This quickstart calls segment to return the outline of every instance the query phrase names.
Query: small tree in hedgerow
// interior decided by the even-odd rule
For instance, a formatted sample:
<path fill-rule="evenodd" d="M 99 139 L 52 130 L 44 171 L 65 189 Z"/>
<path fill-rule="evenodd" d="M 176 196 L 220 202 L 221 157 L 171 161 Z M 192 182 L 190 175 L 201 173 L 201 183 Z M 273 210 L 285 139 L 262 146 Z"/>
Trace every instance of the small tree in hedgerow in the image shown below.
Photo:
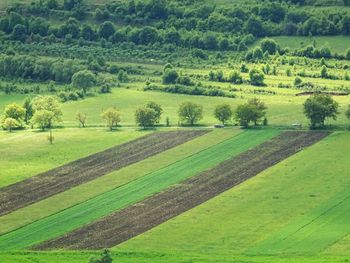
<path fill-rule="evenodd" d="M 330 95 L 326 94 L 316 94 L 311 96 L 307 99 L 303 105 L 304 109 L 304 113 L 310 121 L 310 129 L 314 129 L 318 127 L 324 127 L 326 118 L 331 118 L 336 120 L 339 113 L 338 110 L 339 105 Z"/>
<path fill-rule="evenodd" d="M 218 105 L 215 107 L 214 114 L 215 118 L 219 120 L 223 125 L 225 125 L 227 121 L 231 119 L 233 113 L 230 105 L 226 104 L 220 104 L 222 105 Z"/>
<path fill-rule="evenodd" d="M 203 107 L 200 105 L 195 103 L 189 102 L 184 102 L 179 106 L 178 115 L 181 121 L 182 121 L 191 126 L 192 126 L 203 118 Z"/>
<path fill-rule="evenodd" d="M 144 106 L 139 108 L 138 108 L 135 113 L 135 119 L 137 124 L 145 129 L 148 127 L 153 127 L 156 123 L 157 117 L 157 113 L 154 109 Z"/>
<path fill-rule="evenodd" d="M 108 108 L 108 109 L 101 113 L 101 115 L 102 119 L 106 122 L 108 127 L 109 127 L 110 131 L 114 130 L 113 129 L 113 127 L 117 127 L 121 120 L 121 114 L 117 109 L 113 108 Z"/>
<path fill-rule="evenodd" d="M 265 76 L 264 73 L 257 69 L 252 69 L 249 73 L 250 83 L 255 86 L 262 86 L 266 85 L 264 83 Z"/>

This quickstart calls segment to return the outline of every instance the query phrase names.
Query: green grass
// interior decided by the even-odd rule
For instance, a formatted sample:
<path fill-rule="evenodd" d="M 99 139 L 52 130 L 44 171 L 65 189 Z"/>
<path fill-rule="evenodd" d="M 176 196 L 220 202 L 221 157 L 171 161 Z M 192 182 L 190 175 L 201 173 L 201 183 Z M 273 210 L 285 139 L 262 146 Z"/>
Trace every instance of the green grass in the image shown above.
<path fill-rule="evenodd" d="M 56 237 L 108 214 L 145 198 L 185 179 L 195 175 L 202 171 L 214 166 L 227 159 L 259 144 L 277 135 L 280 132 L 273 130 L 261 130 L 259 131 L 248 131 L 241 134 L 184 159 L 157 171 L 144 176 L 129 183 L 121 186 L 111 191 L 102 194 L 85 202 L 23 227 L 0 237 L 0 250 L 14 250 L 21 249 L 48 239 Z"/>
<path fill-rule="evenodd" d="M 240 133 L 243 130 L 233 129 L 216 129 L 204 135 L 178 146 L 136 163 L 123 168 L 119 170 L 103 176 L 91 181 L 68 190 L 15 211 L 7 215 L 0 217 L 0 234 L 8 232 L 30 223 L 58 212 L 67 208 L 83 202 L 89 199 L 148 174 L 208 148 Z"/>
<path fill-rule="evenodd" d="M 47 139 L 48 132 L 26 131 L 19 131 L 11 133 L 5 132 L 0 132 L 0 165 L 1 169 L 0 178 L 0 187 L 11 184 L 72 161 L 103 150 L 147 134 L 149 132 L 143 132 L 130 129 L 126 129 L 114 132 L 110 132 L 105 129 L 60 129 L 54 130 L 54 134 L 55 140 L 53 145 L 50 145 Z"/>
<path fill-rule="evenodd" d="M 350 182 L 350 151 L 350 132 L 337 132 L 316 144 L 270 168 L 259 175 L 207 202 L 139 236 L 116 247 L 115 251 L 156 251 L 163 253 L 189 252 L 207 254 L 238 255 L 247 253 L 262 242 L 281 229 L 309 215 L 313 215 L 315 209 L 321 206 L 327 207 L 332 198 L 347 189 Z M 343 219 L 336 221 L 341 222 L 348 219 L 348 209 L 344 205 L 342 212 L 335 214 Z M 324 232 L 315 230 L 312 234 L 312 240 L 324 239 Z M 328 235 L 328 244 L 337 241 L 340 235 Z M 349 230 L 345 224 L 339 228 L 343 235 Z M 309 252 L 314 251 L 308 242 L 302 252 L 309 248 Z M 260 253 L 268 252 L 269 247 L 261 247 Z M 330 223 L 325 229 L 325 233 L 333 227 Z M 334 205 L 338 203 L 334 198 Z"/>
<path fill-rule="evenodd" d="M 112 253 L 113 262 L 130 263 L 130 262 L 143 263 L 163 263 L 167 262 L 178 263 L 192 262 L 201 263 L 267 263 L 265 262 L 274 263 L 343 263 L 348 261 L 349 257 L 343 256 L 319 256 L 315 257 L 299 256 L 290 257 L 286 256 L 282 257 L 276 256 L 248 256 L 226 255 L 212 255 L 180 253 L 171 253 L 167 254 L 154 252 L 144 252 L 126 253 Z M 60 263 L 64 262 L 75 263 L 84 263 L 88 262 L 89 258 L 98 256 L 100 252 L 65 252 L 62 251 L 58 252 L 10 252 L 0 253 L 1 263 L 11 263 L 15 262 L 20 263 Z"/>
<path fill-rule="evenodd" d="M 345 54 L 346 50 L 350 48 L 350 36 L 317 36 L 307 37 L 297 36 L 299 37 L 293 36 L 292 37 L 286 36 L 280 36 L 276 37 L 271 37 L 276 40 L 279 45 L 283 47 L 288 47 L 293 50 L 299 48 L 314 44 L 314 40 L 316 43 L 316 47 L 328 46 L 333 51 L 331 52 L 336 52 L 340 54 Z"/>

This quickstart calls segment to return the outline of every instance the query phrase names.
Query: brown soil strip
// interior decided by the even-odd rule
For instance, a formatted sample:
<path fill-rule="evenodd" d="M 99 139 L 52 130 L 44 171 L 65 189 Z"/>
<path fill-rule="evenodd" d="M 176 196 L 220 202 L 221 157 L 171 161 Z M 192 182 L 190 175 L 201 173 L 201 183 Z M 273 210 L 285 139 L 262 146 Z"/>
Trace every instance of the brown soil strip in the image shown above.
<path fill-rule="evenodd" d="M 326 137 L 330 133 L 322 132 L 307 132 L 291 131 L 282 133 L 282 134 L 248 151 L 221 163 L 216 167 L 200 174 L 181 183 L 171 187 L 136 204 L 116 212 L 108 216 L 73 231 L 61 237 L 40 244 L 33 249 L 41 250 L 64 249 L 72 250 L 79 249 L 99 249 L 114 246 L 145 232 L 162 223 L 186 211 L 195 207 L 229 189 L 256 175 L 286 158 Z"/>
<path fill-rule="evenodd" d="M 69 189 L 80 184 L 90 181 L 96 178 L 127 166 L 189 141 L 208 132 L 204 130 L 193 130 L 189 131 L 181 131 L 159 132 L 150 134 L 137 139 L 75 161 L 65 165 L 40 174 L 9 186 L 0 189 L 0 216 L 7 214 L 15 210 L 33 203 Z"/>

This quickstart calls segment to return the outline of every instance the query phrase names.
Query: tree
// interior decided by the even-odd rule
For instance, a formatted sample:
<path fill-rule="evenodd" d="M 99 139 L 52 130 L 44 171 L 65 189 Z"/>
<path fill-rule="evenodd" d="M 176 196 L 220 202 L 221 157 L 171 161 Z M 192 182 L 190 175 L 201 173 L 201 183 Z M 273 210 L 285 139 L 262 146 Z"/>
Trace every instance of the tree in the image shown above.
<path fill-rule="evenodd" d="M 25 26 L 20 24 L 18 24 L 13 28 L 12 37 L 14 40 L 23 41 L 21 42 L 25 41 L 27 35 L 27 31 Z"/>
<path fill-rule="evenodd" d="M 267 52 L 272 55 L 273 54 L 274 54 L 278 51 L 279 47 L 275 40 L 267 38 L 263 40 L 262 40 L 260 45 L 263 52 L 263 53 Z"/>
<path fill-rule="evenodd" d="M 76 117 L 76 119 L 83 128 L 85 127 L 86 119 L 87 119 L 87 115 L 86 114 L 81 112 L 77 112 Z"/>
<path fill-rule="evenodd" d="M 100 256 L 100 257 L 97 258 L 93 257 L 89 259 L 89 263 L 112 263 L 113 259 L 112 258 L 109 250 L 108 249 L 104 249 Z"/>
<path fill-rule="evenodd" d="M 179 107 L 178 113 L 180 120 L 185 122 L 191 126 L 192 126 L 197 122 L 203 118 L 203 108 L 202 106 L 195 103 L 189 102 L 183 102 Z"/>
<path fill-rule="evenodd" d="M 135 119 L 137 124 L 145 129 L 148 127 L 151 127 L 155 125 L 156 121 L 156 116 L 157 114 L 155 110 L 151 108 L 144 106 L 142 107 L 137 109 L 135 113 Z"/>
<path fill-rule="evenodd" d="M 230 105 L 226 104 L 220 104 L 222 105 L 218 105 L 215 107 L 214 114 L 215 118 L 219 120 L 224 126 L 226 122 L 226 121 L 230 120 L 232 116 L 233 113 L 231 108 Z"/>
<path fill-rule="evenodd" d="M 106 121 L 107 125 L 110 129 L 111 132 L 113 129 L 113 127 L 117 127 L 120 122 L 121 118 L 120 119 L 121 114 L 119 111 L 114 108 L 108 108 L 108 109 L 101 113 L 101 115 L 102 119 Z"/>
<path fill-rule="evenodd" d="M 230 82 L 234 83 L 235 84 L 241 84 L 243 81 L 241 74 L 237 71 L 234 71 L 230 72 L 230 73 L 227 80 Z"/>
<path fill-rule="evenodd" d="M 95 85 L 96 81 L 95 75 L 92 72 L 88 70 L 81 70 L 83 71 L 79 71 L 72 76 L 72 86 L 83 90 L 84 93 L 86 93 L 88 89 L 89 88 Z"/>
<path fill-rule="evenodd" d="M 239 124 L 245 128 L 247 128 L 251 122 L 254 122 L 254 125 L 257 125 L 259 121 L 260 121 L 264 118 L 265 120 L 266 110 L 267 108 L 264 103 L 260 100 L 256 98 L 253 98 L 246 103 L 238 106 L 235 112 L 235 118 L 239 123 Z"/>
<path fill-rule="evenodd" d="M 265 104 L 260 99 L 256 98 L 253 98 L 248 101 L 248 104 L 256 108 L 256 114 L 252 117 L 255 117 L 251 120 L 254 122 L 254 125 L 257 125 L 260 120 L 265 117 L 267 108 Z"/>
<path fill-rule="evenodd" d="M 254 106 L 247 103 L 245 104 L 239 105 L 235 111 L 235 118 L 239 123 L 239 124 L 245 128 L 247 128 L 252 120 L 255 119 L 256 114 L 256 109 Z"/>
<path fill-rule="evenodd" d="M 349 105 L 347 110 L 345 114 L 348 119 L 350 120 L 350 105 Z"/>
<path fill-rule="evenodd" d="M 146 104 L 146 107 L 154 110 L 155 112 L 155 123 L 159 123 L 160 122 L 161 114 L 163 113 L 163 109 L 162 109 L 161 105 L 158 104 L 154 102 L 151 101 Z"/>
<path fill-rule="evenodd" d="M 52 120 L 54 119 L 54 115 L 53 112 L 46 110 L 40 110 L 35 112 L 31 120 L 32 124 L 34 125 L 38 125 L 43 132 L 46 128 L 51 128 L 52 124 Z"/>
<path fill-rule="evenodd" d="M 24 110 L 25 108 L 25 113 L 24 120 L 26 124 L 29 124 L 30 120 L 33 116 L 34 112 L 33 106 L 30 98 L 28 97 L 27 97 L 24 102 L 23 105 Z"/>
<path fill-rule="evenodd" d="M 311 96 L 307 99 L 303 105 L 304 109 L 304 113 L 310 121 L 310 125 L 311 129 L 318 127 L 324 127 L 324 125 L 326 118 L 331 118 L 336 120 L 338 114 L 339 114 L 338 110 L 339 104 L 333 100 L 331 96 L 327 94 L 316 94 Z"/>
<path fill-rule="evenodd" d="M 12 132 L 13 129 L 16 128 L 20 127 L 20 124 L 16 119 L 8 117 L 9 118 L 5 118 L 2 125 L 4 129 L 9 130 L 7 131 Z"/>
<path fill-rule="evenodd" d="M 264 73 L 257 69 L 252 69 L 251 71 L 250 69 L 249 75 L 251 84 L 257 86 L 264 86 L 264 80 L 265 78 Z"/>
<path fill-rule="evenodd" d="M 10 118 L 16 120 L 20 127 L 22 126 L 25 116 L 26 111 L 25 110 L 22 106 L 15 103 L 11 103 L 13 104 L 10 104 L 5 107 L 4 118 L 5 119 Z"/>
<path fill-rule="evenodd" d="M 328 76 L 327 68 L 324 64 L 321 69 L 321 77 L 323 78 L 327 78 Z"/>
<path fill-rule="evenodd" d="M 46 128 L 51 129 L 54 124 L 54 123 L 62 121 L 61 120 L 62 112 L 58 98 L 54 96 L 38 96 L 33 100 L 32 105 L 33 103 L 34 114 L 32 120 L 31 120 L 33 124 L 38 124 L 39 127 L 43 130 Z"/>
<path fill-rule="evenodd" d="M 115 28 L 113 23 L 109 21 L 105 21 L 107 22 L 102 23 L 99 28 L 99 36 L 102 38 L 108 39 L 110 37 L 115 33 Z"/>
<path fill-rule="evenodd" d="M 176 70 L 172 69 L 167 69 L 163 74 L 162 80 L 163 84 L 175 84 L 177 79 L 178 79 L 179 76 Z"/>

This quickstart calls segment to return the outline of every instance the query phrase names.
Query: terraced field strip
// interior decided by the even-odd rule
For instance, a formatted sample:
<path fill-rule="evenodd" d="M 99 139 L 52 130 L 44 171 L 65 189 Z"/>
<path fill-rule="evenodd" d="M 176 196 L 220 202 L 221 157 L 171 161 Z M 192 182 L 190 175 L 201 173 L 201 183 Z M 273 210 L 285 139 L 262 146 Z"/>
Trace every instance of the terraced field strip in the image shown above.
<path fill-rule="evenodd" d="M 191 131 L 175 131 L 154 133 L 115 147 L 106 150 L 101 152 L 78 160 L 63 166 L 54 169 L 9 186 L 0 189 L 0 215 L 4 215 L 23 207 L 43 199 L 94 179 L 110 172 L 129 165 L 183 143 L 208 132 L 204 130 L 193 130 Z"/>
<path fill-rule="evenodd" d="M 157 171 L 144 176 L 112 190 L 104 193 L 89 200 L 60 212 L 27 225 L 4 235 L 0 236 L 0 250 L 14 250 L 21 249 L 57 237 L 104 216 L 135 203 L 172 185 L 180 182 L 205 170 L 215 166 L 231 157 L 239 154 L 258 145 L 280 133 L 279 131 L 271 130 L 263 130 L 261 131 L 247 131 L 191 156 L 181 160 Z"/>
<path fill-rule="evenodd" d="M 223 162 L 214 168 L 189 179 L 141 202 L 135 204 L 72 232 L 64 236 L 44 243 L 35 247 L 38 249 L 98 249 L 106 247 L 112 247 L 140 234 L 208 200 L 244 181 L 252 177 L 262 171 L 325 137 L 329 133 L 317 132 L 310 133 L 304 132 L 284 132 L 284 133 L 250 150 Z"/>
<path fill-rule="evenodd" d="M 349 188 L 344 191 L 336 195 L 320 206 L 307 214 L 300 219 L 293 222 L 272 235 L 267 239 L 250 250 L 247 253 L 270 254 L 314 254 L 319 253 L 345 236 L 350 233 L 349 221 L 350 215 L 350 192 Z"/>
<path fill-rule="evenodd" d="M 242 130 L 236 129 L 216 129 L 206 134 L 193 139 L 185 143 L 138 162 L 106 175 L 100 177 L 84 184 L 75 187 L 15 211 L 0 218 L 0 235 L 14 230 L 45 217 L 54 214 L 92 198 L 121 186 L 148 174 L 170 165 L 174 163 L 233 137 L 242 132 Z"/>

